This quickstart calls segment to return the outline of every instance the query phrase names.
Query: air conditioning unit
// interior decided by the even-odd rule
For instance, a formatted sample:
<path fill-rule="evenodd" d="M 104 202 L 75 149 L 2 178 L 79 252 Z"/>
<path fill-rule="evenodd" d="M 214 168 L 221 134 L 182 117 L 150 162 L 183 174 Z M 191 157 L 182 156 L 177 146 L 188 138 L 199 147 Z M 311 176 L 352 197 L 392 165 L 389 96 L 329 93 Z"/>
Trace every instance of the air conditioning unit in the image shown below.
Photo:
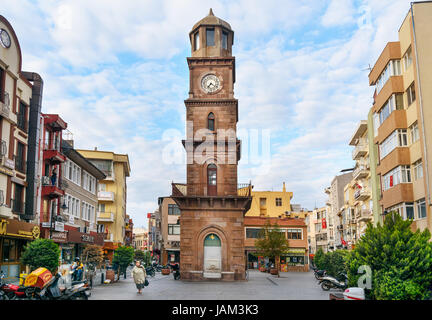
<path fill-rule="evenodd" d="M 50 177 L 46 176 L 42 176 L 42 185 L 51 185 Z"/>

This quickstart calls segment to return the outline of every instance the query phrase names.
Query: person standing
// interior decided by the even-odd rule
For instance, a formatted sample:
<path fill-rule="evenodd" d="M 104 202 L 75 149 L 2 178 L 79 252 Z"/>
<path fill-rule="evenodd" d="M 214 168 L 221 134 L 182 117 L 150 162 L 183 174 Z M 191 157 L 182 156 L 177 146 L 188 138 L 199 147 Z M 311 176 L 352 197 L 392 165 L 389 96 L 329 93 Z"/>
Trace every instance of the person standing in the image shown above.
<path fill-rule="evenodd" d="M 136 285 L 139 294 L 143 293 L 141 291 L 144 286 L 146 277 L 146 273 L 145 269 L 141 264 L 139 260 L 137 260 L 135 266 L 132 270 L 132 276 Z"/>
<path fill-rule="evenodd" d="M 51 179 L 52 186 L 55 186 L 56 185 L 57 175 L 57 168 L 53 168 L 52 172 Z"/>

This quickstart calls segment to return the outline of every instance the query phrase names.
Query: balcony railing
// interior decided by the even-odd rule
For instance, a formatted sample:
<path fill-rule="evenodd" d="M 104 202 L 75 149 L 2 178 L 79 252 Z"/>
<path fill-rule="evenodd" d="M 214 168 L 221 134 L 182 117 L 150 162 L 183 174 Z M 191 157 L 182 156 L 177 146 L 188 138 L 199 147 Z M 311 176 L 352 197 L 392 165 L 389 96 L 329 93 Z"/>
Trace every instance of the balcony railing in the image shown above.
<path fill-rule="evenodd" d="M 114 222 L 114 213 L 110 212 L 98 212 L 97 215 L 97 221 L 100 222 Z"/>
<path fill-rule="evenodd" d="M 206 183 L 198 183 L 189 185 L 177 183 L 172 183 L 172 196 L 218 196 L 247 197 L 251 197 L 251 194 L 253 186 L 249 183 L 234 184 L 224 183 L 219 183 L 215 185 L 210 185 Z"/>
<path fill-rule="evenodd" d="M 113 242 L 113 234 L 111 233 L 105 233 L 104 236 L 104 241 L 107 242 Z"/>
<path fill-rule="evenodd" d="M 359 165 L 353 172 L 353 179 L 360 179 L 364 178 L 368 176 L 369 172 L 366 166 L 367 165 Z"/>
<path fill-rule="evenodd" d="M 363 143 L 359 143 L 354 149 L 352 153 L 352 159 L 355 160 L 356 160 L 366 155 L 367 151 L 367 146 L 365 142 L 361 142 Z"/>
<path fill-rule="evenodd" d="M 368 221 L 372 220 L 372 212 L 371 210 L 363 209 L 360 211 L 359 212 L 358 221 Z"/>
<path fill-rule="evenodd" d="M 367 190 L 363 189 L 358 189 L 354 194 L 354 199 L 359 201 L 363 201 L 369 199 L 371 197 L 371 193 Z"/>
<path fill-rule="evenodd" d="M 115 198 L 114 192 L 108 191 L 99 191 L 98 194 L 98 200 L 101 201 L 114 201 L 114 196 Z"/>
<path fill-rule="evenodd" d="M 47 176 L 42 176 L 42 196 L 47 196 L 51 198 L 56 198 L 64 195 L 65 191 L 64 191 L 68 186 L 67 182 L 61 178 L 57 178 L 53 184 L 51 180 L 51 177 Z"/>

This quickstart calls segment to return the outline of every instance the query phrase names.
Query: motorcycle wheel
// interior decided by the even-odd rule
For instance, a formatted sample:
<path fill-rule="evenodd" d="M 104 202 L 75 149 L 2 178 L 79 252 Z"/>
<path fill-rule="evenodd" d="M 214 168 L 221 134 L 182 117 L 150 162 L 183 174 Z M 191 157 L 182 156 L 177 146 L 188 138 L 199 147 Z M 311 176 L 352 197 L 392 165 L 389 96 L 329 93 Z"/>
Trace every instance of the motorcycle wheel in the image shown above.
<path fill-rule="evenodd" d="M 331 285 L 326 281 L 325 281 L 321 284 L 321 288 L 325 291 L 329 291 L 331 287 Z"/>
<path fill-rule="evenodd" d="M 84 293 L 80 293 L 82 294 L 75 295 L 71 297 L 71 300 L 88 300 L 88 298 L 86 294 Z"/>
<path fill-rule="evenodd" d="M 320 277 L 319 276 L 317 273 L 314 273 L 316 279 L 319 280 Z"/>

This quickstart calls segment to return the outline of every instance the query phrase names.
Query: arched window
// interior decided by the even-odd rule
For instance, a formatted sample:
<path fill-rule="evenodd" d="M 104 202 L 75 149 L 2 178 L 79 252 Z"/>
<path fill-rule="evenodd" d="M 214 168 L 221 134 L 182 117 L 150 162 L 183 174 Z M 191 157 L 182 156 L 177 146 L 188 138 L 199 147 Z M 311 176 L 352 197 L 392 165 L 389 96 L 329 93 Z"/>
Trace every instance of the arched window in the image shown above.
<path fill-rule="evenodd" d="M 208 191 L 208 195 L 217 195 L 217 166 L 214 164 L 210 164 L 209 166 L 208 164 L 207 171 L 208 183 L 207 187 Z"/>
<path fill-rule="evenodd" d="M 215 117 L 213 113 L 211 111 L 208 116 L 208 128 L 210 131 L 214 131 L 215 125 Z"/>

